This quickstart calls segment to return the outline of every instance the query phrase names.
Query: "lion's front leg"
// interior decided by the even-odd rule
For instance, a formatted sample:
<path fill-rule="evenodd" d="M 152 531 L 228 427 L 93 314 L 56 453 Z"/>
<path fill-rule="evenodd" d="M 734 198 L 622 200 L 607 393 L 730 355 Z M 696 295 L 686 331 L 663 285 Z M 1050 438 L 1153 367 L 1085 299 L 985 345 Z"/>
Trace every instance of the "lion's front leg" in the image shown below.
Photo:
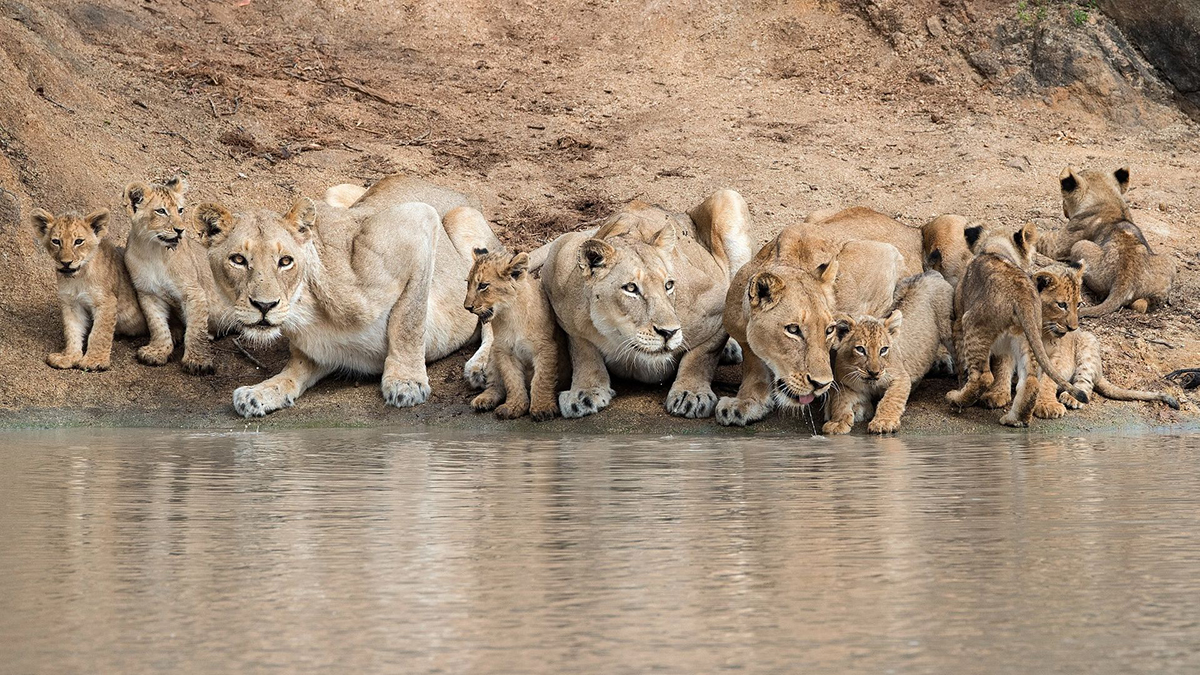
<path fill-rule="evenodd" d="M 424 403 L 431 392 L 426 370 L 426 342 L 427 318 L 433 278 L 433 260 L 431 255 L 417 256 L 419 261 L 414 268 L 403 292 L 391 309 L 387 325 L 387 346 L 388 354 L 385 361 L 381 387 L 386 405 L 398 407 L 410 407 Z"/>
<path fill-rule="evenodd" d="M 569 349 L 572 366 L 572 375 L 571 390 L 559 393 L 559 402 L 560 414 L 565 418 L 577 418 L 596 413 L 610 404 L 614 393 L 610 383 L 610 378 L 600 350 L 588 340 L 569 336 Z"/>
<path fill-rule="evenodd" d="M 742 382 L 736 397 L 722 397 L 716 406 L 716 416 L 718 423 L 727 426 L 744 426 L 762 419 L 772 410 L 771 392 L 772 380 L 770 370 L 748 345 L 743 345 L 743 371 Z"/>
<path fill-rule="evenodd" d="M 665 401 L 666 410 L 673 415 L 689 418 L 706 418 L 712 415 L 718 399 L 712 390 L 711 385 L 720 356 L 729 340 L 728 334 L 723 330 L 719 330 L 707 341 L 685 353 L 681 360 L 676 377 Z"/>
<path fill-rule="evenodd" d="M 464 366 L 464 377 L 471 386 L 477 389 L 485 389 L 488 384 L 489 361 L 491 357 L 492 347 L 494 336 L 494 330 L 491 323 L 483 323 L 480 328 L 481 343 L 477 350 Z"/>
<path fill-rule="evenodd" d="M 333 370 L 318 364 L 294 347 L 291 350 L 291 358 L 280 373 L 256 385 L 240 387 L 233 392 L 233 403 L 235 411 L 243 417 L 260 417 L 280 409 L 290 407 L 301 394 Z"/>

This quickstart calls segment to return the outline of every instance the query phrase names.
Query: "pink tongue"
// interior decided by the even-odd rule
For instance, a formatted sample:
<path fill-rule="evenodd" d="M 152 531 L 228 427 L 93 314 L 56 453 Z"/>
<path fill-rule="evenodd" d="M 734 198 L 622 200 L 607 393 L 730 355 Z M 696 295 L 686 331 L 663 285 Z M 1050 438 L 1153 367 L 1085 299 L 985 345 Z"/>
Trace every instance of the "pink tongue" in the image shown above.
<path fill-rule="evenodd" d="M 811 394 L 807 395 L 804 395 L 797 398 L 796 399 L 797 402 L 802 405 L 806 405 L 811 404 L 815 397 Z"/>

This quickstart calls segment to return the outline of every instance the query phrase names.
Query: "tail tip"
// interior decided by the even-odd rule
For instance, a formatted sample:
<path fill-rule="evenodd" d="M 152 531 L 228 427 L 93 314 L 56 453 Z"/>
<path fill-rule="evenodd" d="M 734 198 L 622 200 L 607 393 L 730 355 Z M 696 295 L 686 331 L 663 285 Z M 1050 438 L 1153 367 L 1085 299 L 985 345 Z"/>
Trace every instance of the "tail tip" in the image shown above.
<path fill-rule="evenodd" d="M 1089 403 L 1089 397 L 1087 393 L 1081 390 L 1077 389 L 1071 392 L 1073 397 L 1078 401 L 1083 404 Z"/>
<path fill-rule="evenodd" d="M 1171 408 L 1175 410 L 1180 410 L 1180 404 L 1177 398 L 1171 395 L 1164 395 L 1163 402 Z"/>

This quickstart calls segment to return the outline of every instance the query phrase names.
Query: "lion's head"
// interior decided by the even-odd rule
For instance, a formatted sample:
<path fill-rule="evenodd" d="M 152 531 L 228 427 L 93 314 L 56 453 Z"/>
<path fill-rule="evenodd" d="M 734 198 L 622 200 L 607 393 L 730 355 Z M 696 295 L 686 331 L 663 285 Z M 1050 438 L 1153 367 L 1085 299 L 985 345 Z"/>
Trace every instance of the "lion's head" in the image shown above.
<path fill-rule="evenodd" d="M 208 249 L 208 259 L 217 289 L 232 308 L 232 315 L 243 335 L 260 340 L 270 340 L 279 336 L 281 328 L 300 312 L 296 306 L 302 292 L 313 254 L 309 245 L 317 214 L 314 204 L 308 198 L 300 198 L 284 216 L 268 211 L 233 214 L 220 204 L 204 203 L 197 208 L 195 216 L 201 240 Z"/>
<path fill-rule="evenodd" d="M 1060 174 L 1060 186 L 1062 194 L 1064 215 L 1069 219 L 1079 214 L 1110 208 L 1125 211 L 1126 207 L 1122 196 L 1129 187 L 1130 173 L 1127 166 L 1110 172 L 1091 170 L 1079 170 L 1068 165 Z"/>
<path fill-rule="evenodd" d="M 481 323 L 486 323 L 492 319 L 498 309 L 503 309 L 517 297 L 520 284 L 525 282 L 528 273 L 529 257 L 526 253 L 511 254 L 503 251 L 490 252 L 486 249 L 474 249 L 475 258 L 467 279 L 467 293 L 463 308 L 479 317 Z"/>
<path fill-rule="evenodd" d="M 896 309 L 883 319 L 869 316 L 861 316 L 855 319 L 846 315 L 838 317 L 829 343 L 836 351 L 836 362 L 839 378 L 846 380 L 855 380 L 864 384 L 887 386 L 892 378 L 889 369 L 892 357 L 891 346 L 902 321 L 902 313 Z"/>
<path fill-rule="evenodd" d="M 131 236 L 143 237 L 173 250 L 180 242 L 185 234 L 185 226 L 182 216 L 184 209 L 184 194 L 187 188 L 186 182 L 182 178 L 176 177 L 161 184 L 131 183 L 124 189 L 123 202 L 132 220 Z"/>
<path fill-rule="evenodd" d="M 1084 270 L 1084 263 L 1071 263 L 1050 265 L 1034 273 L 1034 281 L 1038 291 L 1042 306 L 1043 332 L 1059 338 L 1079 328 L 1079 314 L 1078 309 L 1081 302 L 1081 287 Z"/>
<path fill-rule="evenodd" d="M 82 269 L 92 258 L 99 248 L 101 240 L 106 233 L 109 221 L 109 212 L 105 210 L 97 210 L 83 217 L 71 212 L 56 216 L 42 209 L 35 209 L 29 217 L 42 246 L 54 261 L 56 273 L 64 277 L 72 277 Z"/>
<path fill-rule="evenodd" d="M 773 397 L 778 406 L 805 406 L 828 389 L 833 380 L 827 340 L 833 329 L 830 307 L 834 305 L 834 282 L 837 274 L 838 262 L 819 265 L 816 277 L 800 271 L 785 277 L 772 271 L 761 271 L 751 277 L 746 288 L 749 300 L 749 314 L 745 333 L 751 350 L 770 369 L 774 385 Z"/>
<path fill-rule="evenodd" d="M 668 224 L 648 243 L 633 235 L 588 239 L 581 244 L 577 258 L 578 266 L 582 270 L 585 290 L 590 298 L 590 316 L 596 329 L 626 350 L 645 356 L 669 356 L 683 345 L 685 337 L 674 307 L 674 292 L 675 282 L 669 254 L 675 244 L 676 236 L 673 227 Z"/>

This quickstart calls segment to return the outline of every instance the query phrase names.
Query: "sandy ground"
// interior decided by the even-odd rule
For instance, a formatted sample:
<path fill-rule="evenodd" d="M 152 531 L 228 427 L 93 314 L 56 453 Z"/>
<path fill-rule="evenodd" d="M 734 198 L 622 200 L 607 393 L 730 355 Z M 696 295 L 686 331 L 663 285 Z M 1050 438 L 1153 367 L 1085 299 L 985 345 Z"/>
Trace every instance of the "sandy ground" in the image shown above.
<path fill-rule="evenodd" d="M 52 270 L 17 217 L 31 208 L 117 208 L 127 181 L 183 173 L 192 185 L 191 201 L 218 200 L 233 208 L 265 206 L 283 210 L 298 193 L 316 197 L 331 183 L 370 183 L 389 172 L 407 172 L 478 195 L 501 238 L 513 247 L 532 248 L 637 198 L 684 210 L 720 186 L 738 189 L 750 203 L 755 237 L 760 241 L 814 209 L 863 204 L 916 227 L 936 213 L 957 212 L 986 223 L 1061 225 L 1056 176 L 1063 167 L 1133 167 L 1129 201 L 1151 244 L 1178 257 L 1180 270 L 1173 306 L 1144 317 L 1125 312 L 1085 324 L 1102 337 L 1109 377 L 1126 385 L 1161 387 L 1163 373 L 1200 364 L 1196 319 L 1200 316 L 1200 133 L 1138 66 L 1127 79 L 1099 87 L 1034 87 L 1021 94 L 983 75 L 967 56 L 1022 27 L 1007 6 L 966 11 L 954 2 L 912 2 L 908 38 L 885 37 L 858 12 L 829 3 L 572 1 L 552 3 L 298 1 L 23 3 L 0 1 L 0 257 L 0 425 L 119 424 L 244 428 L 228 403 L 233 389 L 271 375 L 286 359 L 284 348 L 254 352 L 268 373 L 241 356 L 228 338 L 218 342 L 218 374 L 199 378 L 183 375 L 176 361 L 155 370 L 133 360 L 137 339 L 116 342 L 111 372 L 52 371 L 41 359 L 61 344 Z M 498 425 L 469 411 L 460 353 L 430 367 L 433 398 L 415 411 L 386 409 L 375 381 L 327 381 L 254 427 L 344 424 Z M 661 408 L 665 388 L 620 385 L 614 407 L 591 420 L 550 422 L 550 430 L 710 432 L 717 424 L 669 419 Z M 1195 426 L 1200 416 L 1187 394 L 1182 413 L 1147 404 L 1098 403 L 1059 422 L 1035 422 L 1034 431 L 1070 431 L 1119 426 Z M 915 396 L 905 429 L 930 433 L 999 430 L 995 410 L 951 414 L 941 397 L 950 382 L 930 381 Z M 773 419 L 760 430 L 810 429 L 807 419 Z M 1064 29 L 1083 35 L 1109 29 L 1103 16 Z M 717 381 L 720 394 L 736 389 L 738 370 L 723 368 Z M 114 217 L 114 235 L 123 240 L 129 224 L 123 213 Z M 942 31 L 926 29 L 927 17 L 937 17 Z"/>

